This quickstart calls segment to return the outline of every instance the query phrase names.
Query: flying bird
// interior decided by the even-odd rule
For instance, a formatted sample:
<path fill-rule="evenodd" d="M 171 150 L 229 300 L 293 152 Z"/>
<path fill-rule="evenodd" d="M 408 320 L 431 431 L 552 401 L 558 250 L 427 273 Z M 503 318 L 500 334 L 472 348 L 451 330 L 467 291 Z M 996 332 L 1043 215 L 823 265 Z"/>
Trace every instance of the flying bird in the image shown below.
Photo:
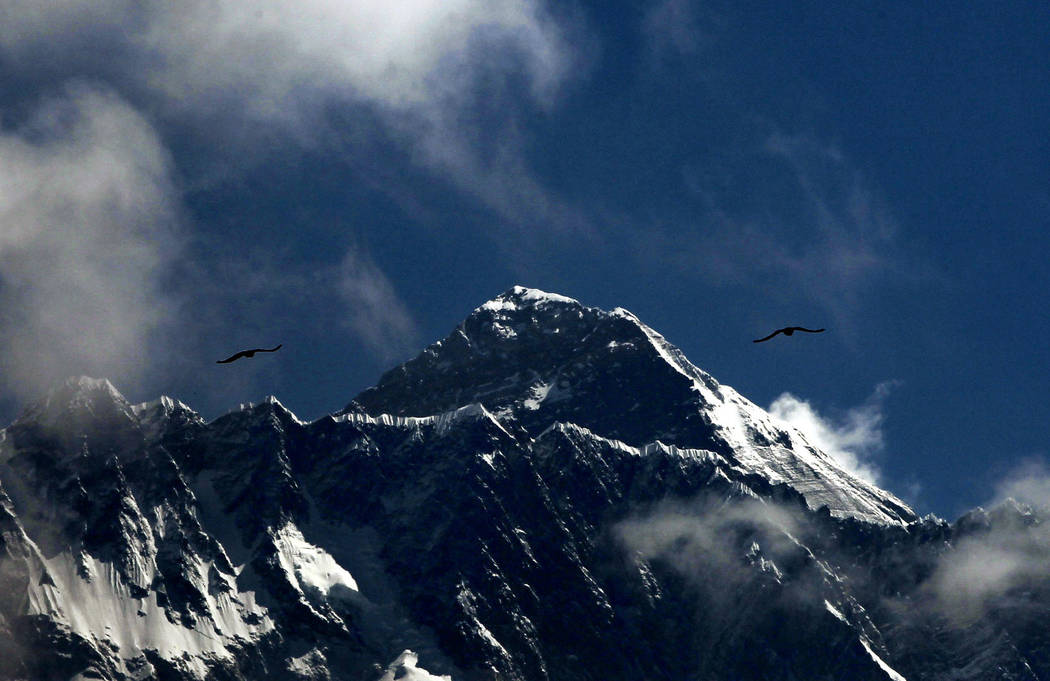
<path fill-rule="evenodd" d="M 271 349 L 258 348 L 254 349 L 241 351 L 223 360 L 220 360 L 215 363 L 230 363 L 242 357 L 252 358 L 256 352 L 274 352 L 280 349 L 283 344 L 279 344 L 279 345 Z"/>
<path fill-rule="evenodd" d="M 793 326 L 791 327 L 787 327 L 777 330 L 763 338 L 752 341 L 755 343 L 766 341 L 781 333 L 787 336 L 791 336 L 796 331 L 801 331 L 811 333 L 817 333 L 825 331 L 824 327 L 816 330 L 797 326 Z"/>

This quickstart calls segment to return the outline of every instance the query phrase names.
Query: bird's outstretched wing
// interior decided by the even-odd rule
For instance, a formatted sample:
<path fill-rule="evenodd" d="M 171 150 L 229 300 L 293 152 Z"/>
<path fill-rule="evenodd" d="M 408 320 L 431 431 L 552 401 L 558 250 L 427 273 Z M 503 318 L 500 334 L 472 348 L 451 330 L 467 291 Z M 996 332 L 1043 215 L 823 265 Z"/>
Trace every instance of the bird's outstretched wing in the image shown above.
<path fill-rule="evenodd" d="M 219 360 L 215 363 L 229 363 L 234 361 L 242 357 L 248 356 L 249 351 L 240 351 L 229 357 L 223 360 Z"/>
<path fill-rule="evenodd" d="M 763 342 L 768 340 L 772 338 L 778 334 L 784 331 L 784 329 L 780 329 L 773 332 L 767 336 L 763 338 L 752 341 L 755 343 Z"/>
<path fill-rule="evenodd" d="M 796 331 L 802 331 L 812 333 L 819 333 L 825 331 L 825 328 L 815 329 L 809 329 L 804 327 L 794 326 L 786 327 L 777 330 L 765 337 L 752 341 L 755 343 L 766 341 L 783 332 L 787 336 L 791 336 Z"/>
<path fill-rule="evenodd" d="M 223 360 L 219 360 L 215 363 L 230 363 L 242 357 L 252 358 L 256 352 L 274 352 L 280 349 L 284 344 L 280 344 L 272 349 L 258 348 L 247 350 L 243 350 Z"/>

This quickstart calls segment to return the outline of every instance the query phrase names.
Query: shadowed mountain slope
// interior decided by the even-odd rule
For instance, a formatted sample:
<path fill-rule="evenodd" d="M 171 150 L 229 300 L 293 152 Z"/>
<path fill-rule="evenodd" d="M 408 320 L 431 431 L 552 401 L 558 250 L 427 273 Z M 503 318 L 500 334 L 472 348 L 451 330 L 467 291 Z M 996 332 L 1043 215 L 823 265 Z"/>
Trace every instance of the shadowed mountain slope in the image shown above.
<path fill-rule="evenodd" d="M 167 397 L 133 406 L 106 380 L 77 378 L 59 385 L 0 433 L 0 680 L 335 680 L 425 679 L 555 681 L 613 680 L 1024 679 L 1050 678 L 1050 641 L 1043 624 L 1050 613 L 1050 539 L 1041 512 L 1014 503 L 969 513 L 954 524 L 916 516 L 894 496 L 852 477 L 797 433 L 688 362 L 679 351 L 625 310 L 601 311 L 560 296 L 516 287 L 476 309 L 450 336 L 389 373 L 340 412 L 305 424 L 272 397 L 207 422 L 186 405 Z"/>

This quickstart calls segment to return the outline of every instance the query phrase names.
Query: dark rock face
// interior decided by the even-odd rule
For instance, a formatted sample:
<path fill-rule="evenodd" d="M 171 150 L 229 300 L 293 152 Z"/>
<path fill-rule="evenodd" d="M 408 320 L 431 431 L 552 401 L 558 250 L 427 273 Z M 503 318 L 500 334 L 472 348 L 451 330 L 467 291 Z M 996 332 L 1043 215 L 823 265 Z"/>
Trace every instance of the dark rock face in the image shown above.
<path fill-rule="evenodd" d="M 0 679 L 426 679 L 445 674 L 457 680 L 712 679 L 1050 679 L 1049 580 L 1050 537 L 1039 514 L 1018 504 L 968 514 L 954 524 L 916 516 L 890 494 L 850 478 L 803 440 L 685 360 L 676 349 L 624 311 L 606 313 L 557 296 L 517 287 L 475 311 L 451 336 L 387 375 L 339 414 L 303 424 L 273 398 L 206 423 L 189 408 L 168 398 L 132 407 L 107 381 L 75 379 L 56 389 L 0 434 Z"/>
<path fill-rule="evenodd" d="M 384 375 L 378 385 L 360 394 L 347 410 L 414 416 L 442 413 L 473 402 L 483 403 L 493 413 L 511 413 L 530 432 L 538 433 L 553 422 L 574 423 L 629 444 L 642 445 L 658 439 L 683 446 L 729 451 L 702 410 L 688 407 L 698 399 L 692 389 L 693 377 L 685 375 L 660 355 L 644 328 L 627 310 L 608 312 L 584 306 L 575 301 L 517 287 L 477 309 L 447 338 L 427 348 L 418 357 Z M 717 383 L 699 370 L 695 376 L 717 391 Z"/>

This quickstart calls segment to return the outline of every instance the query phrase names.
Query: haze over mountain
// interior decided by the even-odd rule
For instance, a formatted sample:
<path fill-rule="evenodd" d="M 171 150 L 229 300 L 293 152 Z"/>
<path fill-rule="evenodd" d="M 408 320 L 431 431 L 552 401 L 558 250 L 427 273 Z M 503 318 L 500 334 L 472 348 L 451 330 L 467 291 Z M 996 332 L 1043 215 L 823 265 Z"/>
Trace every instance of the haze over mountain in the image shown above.
<path fill-rule="evenodd" d="M 1013 502 L 969 513 L 953 523 L 917 515 L 894 495 L 852 475 L 800 433 L 689 362 L 679 350 L 625 309 L 600 310 L 556 294 L 516 286 L 478 307 L 456 329 L 330 415 L 306 424 L 271 397 L 207 422 L 183 402 L 166 397 L 133 406 L 107 379 L 75 378 L 56 386 L 0 433 L 0 679 L 355 679 L 738 679 L 1044 679 L 1050 677 L 1050 584 L 1045 569 L 1050 549 L 1043 511 Z"/>

